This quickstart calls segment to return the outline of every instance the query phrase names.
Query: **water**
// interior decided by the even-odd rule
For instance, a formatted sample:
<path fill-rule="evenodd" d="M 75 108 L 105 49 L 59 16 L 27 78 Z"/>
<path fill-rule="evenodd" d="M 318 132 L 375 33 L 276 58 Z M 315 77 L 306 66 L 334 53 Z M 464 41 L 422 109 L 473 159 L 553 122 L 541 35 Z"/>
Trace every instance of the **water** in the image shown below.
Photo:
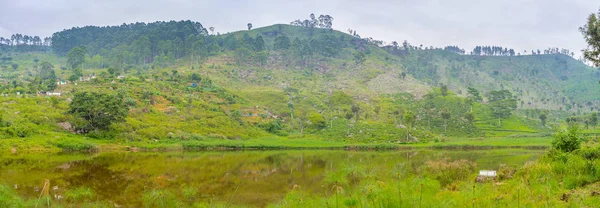
<path fill-rule="evenodd" d="M 419 167 L 426 161 L 447 158 L 451 160 L 466 159 L 477 163 L 478 169 L 494 170 L 498 168 L 499 164 L 520 165 L 539 157 L 545 151 L 539 150 L 507 149 L 458 151 L 434 150 L 366 152 L 314 150 L 274 151 L 191 152 L 141 153 L 130 152 L 89 154 L 36 154 L 4 155 L 0 160 L 0 183 L 16 188 L 16 192 L 26 198 L 38 197 L 46 179 L 50 181 L 50 196 L 63 196 L 70 190 L 80 187 L 89 187 L 95 194 L 94 199 L 129 207 L 140 207 L 143 203 L 144 195 L 153 190 L 167 191 L 183 201 L 200 201 L 219 202 L 249 206 L 262 207 L 280 200 L 294 187 L 301 187 L 318 195 L 326 192 L 325 181 L 329 174 L 341 169 L 364 172 L 372 177 L 391 177 L 400 172 L 412 172 L 418 174 Z M 193 190 L 191 195 L 183 190 Z"/>

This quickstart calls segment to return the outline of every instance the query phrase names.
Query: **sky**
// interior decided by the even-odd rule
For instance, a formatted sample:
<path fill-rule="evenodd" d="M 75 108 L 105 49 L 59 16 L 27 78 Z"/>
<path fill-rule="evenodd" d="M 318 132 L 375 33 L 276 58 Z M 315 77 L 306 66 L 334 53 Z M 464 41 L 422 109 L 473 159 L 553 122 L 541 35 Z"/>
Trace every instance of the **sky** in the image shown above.
<path fill-rule="evenodd" d="M 441 47 L 449 45 L 456 45 L 470 52 L 476 45 L 497 45 L 514 49 L 518 52 L 534 49 L 544 49 L 550 47 L 567 48 L 579 55 L 586 45 L 578 28 L 584 24 L 588 15 L 599 11 L 600 1 L 596 0 L 407 0 L 258 0 L 250 1 L 236 0 L 0 0 L 0 36 L 7 37 L 14 33 L 18 33 L 43 37 L 51 36 L 54 32 L 78 26 L 95 25 L 99 26 L 118 25 L 124 23 L 178 20 L 190 20 L 199 22 L 206 27 L 215 27 L 216 32 L 224 33 L 246 29 L 248 23 L 252 23 L 255 28 L 280 23 L 288 23 L 297 19 L 307 19 L 310 14 L 328 14 L 334 17 L 333 28 L 345 32 L 349 29 L 355 30 L 363 37 L 370 37 L 387 42 L 405 40 L 414 45 Z"/>

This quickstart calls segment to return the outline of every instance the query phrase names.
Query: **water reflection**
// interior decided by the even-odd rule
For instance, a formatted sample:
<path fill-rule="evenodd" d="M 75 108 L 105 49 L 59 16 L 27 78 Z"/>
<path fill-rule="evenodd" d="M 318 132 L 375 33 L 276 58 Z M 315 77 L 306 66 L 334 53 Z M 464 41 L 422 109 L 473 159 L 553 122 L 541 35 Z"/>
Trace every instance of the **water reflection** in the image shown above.
<path fill-rule="evenodd" d="M 44 179 L 49 179 L 52 187 L 58 187 L 49 191 L 50 195 L 64 196 L 66 191 L 81 187 L 91 188 L 99 199 L 121 205 L 137 207 L 142 205 L 144 194 L 156 190 L 166 190 L 182 200 L 193 201 L 218 201 L 243 205 L 263 206 L 279 201 L 291 189 L 300 187 L 316 194 L 323 194 L 329 191 L 325 184 L 341 170 L 353 173 L 361 173 L 370 177 L 392 177 L 403 174 L 418 173 L 419 168 L 425 161 L 449 158 L 453 160 L 464 159 L 476 162 L 479 169 L 496 169 L 500 164 L 521 165 L 528 161 L 536 159 L 544 151 L 515 149 L 503 149 L 499 150 L 469 151 L 451 151 L 429 150 L 381 152 L 317 151 L 253 151 L 219 152 L 119 153 L 101 153 L 93 155 L 77 154 L 8 155 L 0 159 L 0 182 L 15 188 L 18 193 L 27 197 L 38 197 L 44 184 Z M 358 183 L 359 178 L 348 177 L 348 186 Z"/>

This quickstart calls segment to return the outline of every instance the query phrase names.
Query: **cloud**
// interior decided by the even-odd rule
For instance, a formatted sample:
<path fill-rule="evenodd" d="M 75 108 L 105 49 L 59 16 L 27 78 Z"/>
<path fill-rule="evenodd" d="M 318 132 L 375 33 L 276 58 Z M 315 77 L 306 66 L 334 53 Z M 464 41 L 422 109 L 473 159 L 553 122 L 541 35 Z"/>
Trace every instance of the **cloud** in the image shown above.
<path fill-rule="evenodd" d="M 567 48 L 578 53 L 586 45 L 577 29 L 584 24 L 586 18 L 590 13 L 598 11 L 600 4 L 594 0 L 512 0 L 502 1 L 480 0 L 375 0 L 369 1 L 347 0 L 307 0 L 301 1 L 279 0 L 232 0 L 228 1 L 208 0 L 80 0 L 21 0 L 1 3 L 0 12 L 0 36 L 7 37 L 16 32 L 29 35 L 50 36 L 54 32 L 76 26 L 95 25 L 119 25 L 123 23 L 177 20 L 191 20 L 200 22 L 207 27 L 213 26 L 217 31 L 222 33 L 245 29 L 247 23 L 251 22 L 256 27 L 266 26 L 277 23 L 288 23 L 296 19 L 306 19 L 310 13 L 321 14 L 329 14 L 334 17 L 334 29 L 345 31 L 350 28 L 356 30 L 364 37 L 371 37 L 388 42 L 406 40 L 417 45 L 433 46 L 458 45 L 468 50 L 477 45 L 498 45 L 514 48 L 518 51 L 552 47 Z"/>

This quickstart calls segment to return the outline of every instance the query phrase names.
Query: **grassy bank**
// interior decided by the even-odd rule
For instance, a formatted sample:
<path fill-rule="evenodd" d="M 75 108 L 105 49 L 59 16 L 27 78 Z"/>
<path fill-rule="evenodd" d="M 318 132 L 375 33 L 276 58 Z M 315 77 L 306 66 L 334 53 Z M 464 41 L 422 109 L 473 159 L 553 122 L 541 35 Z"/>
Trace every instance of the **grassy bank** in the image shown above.
<path fill-rule="evenodd" d="M 137 151 L 169 151 L 192 150 L 209 150 L 220 149 L 224 150 L 233 149 L 257 149 L 261 150 L 278 149 L 337 149 L 360 150 L 386 150 L 420 148 L 465 149 L 515 148 L 547 148 L 550 144 L 551 139 L 548 137 L 534 137 L 512 138 L 507 137 L 499 138 L 449 138 L 438 141 L 419 143 L 383 143 L 379 142 L 367 143 L 350 143 L 338 141 L 330 141 L 313 138 L 299 138 L 295 139 L 285 138 L 265 138 L 241 140 L 233 140 L 212 138 L 208 138 L 193 140 L 159 140 L 139 142 L 130 142 L 119 140 L 109 140 L 93 139 L 80 136 L 57 138 L 49 138 L 45 137 L 22 139 L 4 139 L 0 140 L 0 149 L 4 152 L 16 151 L 19 152 L 46 152 L 69 151 L 89 152 L 102 151 L 126 151 L 130 150 Z"/>

